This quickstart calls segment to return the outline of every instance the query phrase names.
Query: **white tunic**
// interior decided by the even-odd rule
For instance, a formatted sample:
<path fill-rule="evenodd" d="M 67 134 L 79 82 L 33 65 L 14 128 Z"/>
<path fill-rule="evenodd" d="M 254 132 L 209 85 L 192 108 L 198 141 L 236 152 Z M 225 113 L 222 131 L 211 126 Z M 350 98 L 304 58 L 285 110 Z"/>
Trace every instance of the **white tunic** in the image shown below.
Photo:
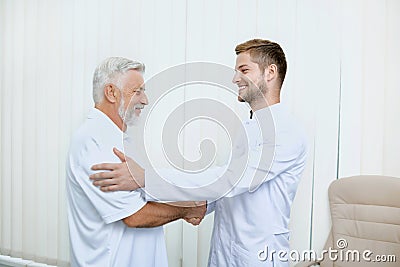
<path fill-rule="evenodd" d="M 72 138 L 66 167 L 67 179 L 68 214 L 71 250 L 71 266 L 116 267 L 128 266 L 137 267 L 147 266 L 152 267 L 164 267 L 168 265 L 167 260 L 163 229 L 162 227 L 142 229 L 128 227 L 120 220 L 136 212 L 143 207 L 146 203 L 140 191 L 121 191 L 104 193 L 92 184 L 88 176 L 94 172 L 90 169 L 92 165 L 104 162 L 120 162 L 113 152 L 113 146 L 123 151 L 125 142 L 130 142 L 122 131 L 103 113 L 97 109 L 93 109 L 84 123 L 76 132 Z"/>
<path fill-rule="evenodd" d="M 232 164 L 227 168 L 215 168 L 196 175 L 177 174 L 172 171 L 160 171 L 171 184 L 183 184 L 187 188 L 175 187 L 167 191 L 168 183 L 160 179 L 152 179 L 147 174 L 155 174 L 146 169 L 146 184 L 147 198 L 151 199 L 155 196 L 163 200 L 167 200 L 169 195 L 170 200 L 201 199 L 216 200 L 209 204 L 208 212 L 215 210 L 214 224 L 208 265 L 212 267 L 235 266 L 241 267 L 270 266 L 289 266 L 284 253 L 279 254 L 283 261 L 278 259 L 278 254 L 280 250 L 289 252 L 289 232 L 288 227 L 291 205 L 294 198 L 301 175 L 304 169 L 307 151 L 306 138 L 302 130 L 282 104 L 276 104 L 255 112 L 252 120 L 246 120 L 243 124 L 246 134 L 237 140 L 232 153 Z M 205 186 L 203 190 L 188 190 L 189 187 L 204 186 L 204 176 L 207 176 L 206 183 L 216 179 L 221 171 L 226 175 L 214 186 Z M 226 193 L 224 184 L 230 186 L 231 190 Z M 244 171 L 237 166 L 246 164 Z M 272 250 L 276 250 L 276 254 L 271 254 Z M 264 251 L 267 245 L 269 251 Z"/>

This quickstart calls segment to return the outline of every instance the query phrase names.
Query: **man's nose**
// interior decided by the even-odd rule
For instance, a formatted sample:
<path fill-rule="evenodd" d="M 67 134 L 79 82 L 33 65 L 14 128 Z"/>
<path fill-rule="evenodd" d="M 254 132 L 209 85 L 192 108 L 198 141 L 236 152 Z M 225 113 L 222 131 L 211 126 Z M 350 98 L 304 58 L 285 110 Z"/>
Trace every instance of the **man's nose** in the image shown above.
<path fill-rule="evenodd" d="M 240 78 L 240 73 L 237 71 L 236 71 L 233 77 L 232 82 L 232 83 L 236 83 L 235 84 L 240 82 L 241 76 Z"/>
<path fill-rule="evenodd" d="M 143 97 L 141 99 L 141 104 L 146 105 L 148 105 L 148 99 L 146 93 L 143 93 Z"/>

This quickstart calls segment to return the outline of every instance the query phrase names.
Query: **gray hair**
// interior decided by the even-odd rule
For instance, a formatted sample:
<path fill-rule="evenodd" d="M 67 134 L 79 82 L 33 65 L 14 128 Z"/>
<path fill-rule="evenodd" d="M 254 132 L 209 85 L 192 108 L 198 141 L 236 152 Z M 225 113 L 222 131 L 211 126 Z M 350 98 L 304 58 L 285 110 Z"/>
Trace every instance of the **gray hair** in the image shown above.
<path fill-rule="evenodd" d="M 120 76 L 124 74 L 130 70 L 136 70 L 144 74 L 145 69 L 145 65 L 140 62 L 121 57 L 111 57 L 106 59 L 96 67 L 93 77 L 93 99 L 96 104 L 100 103 L 104 97 L 104 86 L 109 83 L 113 83 L 120 87 Z"/>

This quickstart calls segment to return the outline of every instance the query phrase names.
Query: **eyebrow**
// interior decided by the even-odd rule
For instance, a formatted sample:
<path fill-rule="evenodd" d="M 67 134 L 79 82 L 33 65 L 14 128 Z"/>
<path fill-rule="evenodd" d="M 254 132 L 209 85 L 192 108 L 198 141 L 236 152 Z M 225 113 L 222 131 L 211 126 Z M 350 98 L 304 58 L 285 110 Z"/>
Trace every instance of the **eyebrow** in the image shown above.
<path fill-rule="evenodd" d="M 238 67 L 237 68 L 238 70 L 244 67 L 250 67 L 246 64 L 243 64 Z"/>

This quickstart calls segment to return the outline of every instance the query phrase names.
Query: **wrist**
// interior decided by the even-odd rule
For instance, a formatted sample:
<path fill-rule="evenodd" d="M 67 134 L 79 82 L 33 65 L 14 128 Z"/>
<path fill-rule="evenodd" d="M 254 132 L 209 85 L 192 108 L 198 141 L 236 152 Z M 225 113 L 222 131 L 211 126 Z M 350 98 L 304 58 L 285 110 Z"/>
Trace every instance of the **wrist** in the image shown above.
<path fill-rule="evenodd" d="M 182 207 L 180 208 L 182 211 L 182 218 L 191 217 L 191 215 L 193 212 L 193 207 Z"/>

